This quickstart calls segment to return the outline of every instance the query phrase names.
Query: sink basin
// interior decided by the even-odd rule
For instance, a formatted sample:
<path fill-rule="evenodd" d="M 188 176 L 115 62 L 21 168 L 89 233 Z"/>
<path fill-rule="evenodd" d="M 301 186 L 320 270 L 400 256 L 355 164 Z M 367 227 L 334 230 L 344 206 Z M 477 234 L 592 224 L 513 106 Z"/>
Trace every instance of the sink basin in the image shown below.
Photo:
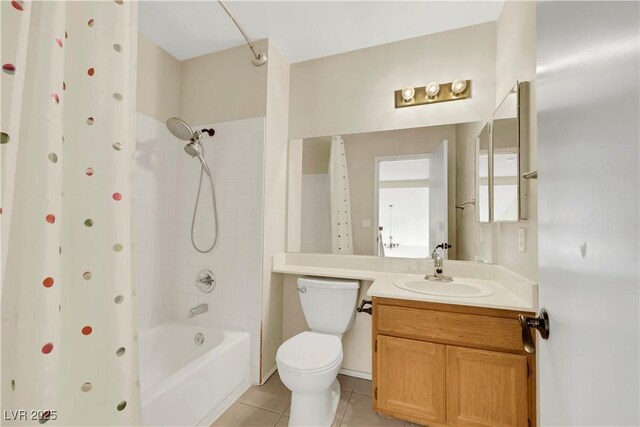
<path fill-rule="evenodd" d="M 494 293 L 491 289 L 484 285 L 479 283 L 462 283 L 457 280 L 450 282 L 443 282 L 411 278 L 409 279 L 400 279 L 393 282 L 396 287 L 412 292 L 427 294 L 435 296 L 450 297 L 478 298 L 490 296 Z"/>

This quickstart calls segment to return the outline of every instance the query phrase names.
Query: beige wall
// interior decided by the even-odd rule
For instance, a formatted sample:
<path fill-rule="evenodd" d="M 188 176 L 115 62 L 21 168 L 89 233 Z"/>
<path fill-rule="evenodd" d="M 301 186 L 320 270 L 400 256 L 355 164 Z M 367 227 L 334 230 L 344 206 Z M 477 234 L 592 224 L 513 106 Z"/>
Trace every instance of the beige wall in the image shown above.
<path fill-rule="evenodd" d="M 255 67 L 251 62 L 251 54 L 245 44 L 239 46 L 183 61 L 181 65 L 181 78 L 180 115 L 186 122 L 196 124 L 228 121 L 263 116 L 267 113 L 267 77 L 269 66 Z M 267 51 L 269 47 L 266 39 L 255 43 L 258 51 Z"/>
<path fill-rule="evenodd" d="M 269 41 L 268 52 L 269 61 L 266 66 L 267 73 L 266 88 L 266 119 L 264 164 L 263 269 L 262 310 L 262 339 L 261 380 L 266 380 L 276 367 L 276 353 L 283 340 L 283 275 L 271 272 L 273 254 L 285 252 L 287 205 L 287 164 L 289 103 L 289 64 L 272 43 Z"/>
<path fill-rule="evenodd" d="M 180 62 L 175 58 L 142 35 L 138 33 L 137 76 L 137 111 L 155 119 L 163 122 L 170 117 L 179 115 L 179 110 L 181 93 L 180 86 Z"/>
<path fill-rule="evenodd" d="M 475 223 L 475 211 L 470 208 L 458 213 L 458 243 L 461 259 L 472 259 L 477 255 L 507 268 L 537 282 L 538 274 L 537 235 L 537 180 L 530 180 L 529 187 L 528 206 L 525 207 L 528 219 L 522 222 L 482 224 Z M 527 2 L 507 0 L 497 22 L 496 51 L 496 108 L 517 81 L 530 81 L 529 147 L 523 155 L 529 156 L 530 169 L 536 169 L 537 146 L 535 92 L 536 26 L 535 17 L 536 11 L 535 2 Z M 458 147 L 458 162 L 472 164 L 475 160 L 475 149 L 474 140 L 485 122 L 457 125 Z M 475 197 L 473 177 L 461 175 L 458 184 L 457 203 Z M 518 252 L 518 228 L 526 229 L 526 252 Z"/>
<path fill-rule="evenodd" d="M 267 108 L 267 66 L 255 67 L 250 60 L 250 54 L 245 44 L 236 47 L 183 61 L 179 61 L 140 33 L 138 34 L 138 44 L 137 111 L 163 122 L 169 117 L 178 116 L 189 123 L 196 124 L 229 121 L 264 116 Z M 258 50 L 268 51 L 268 43 L 266 39 L 256 43 Z"/>
<path fill-rule="evenodd" d="M 531 82 L 529 126 L 530 126 L 528 155 L 531 169 L 537 169 L 537 145 L 535 88 L 536 66 L 536 9 L 535 2 L 525 1 L 507 0 L 498 19 L 496 44 L 497 48 L 496 85 L 496 106 L 504 97 L 517 80 Z M 534 281 L 538 280 L 538 245 L 537 180 L 530 180 L 527 213 L 528 220 L 516 223 L 495 223 L 497 239 L 495 250 L 497 263 Z M 524 253 L 518 251 L 518 228 L 526 229 L 526 249 Z"/>
<path fill-rule="evenodd" d="M 324 137 L 305 139 L 303 144 L 302 163 L 302 174 L 324 174 L 328 173 L 328 168 L 330 156 L 330 152 L 332 137 Z"/>
<path fill-rule="evenodd" d="M 290 139 L 329 135 L 337 135 L 429 126 L 483 120 L 490 116 L 495 106 L 496 38 L 496 23 L 492 22 L 424 36 L 294 64 L 291 68 L 290 121 Z M 394 109 L 394 91 L 406 85 L 422 86 L 431 81 L 448 82 L 458 78 L 472 79 L 472 97 L 467 100 L 398 109 Z"/>

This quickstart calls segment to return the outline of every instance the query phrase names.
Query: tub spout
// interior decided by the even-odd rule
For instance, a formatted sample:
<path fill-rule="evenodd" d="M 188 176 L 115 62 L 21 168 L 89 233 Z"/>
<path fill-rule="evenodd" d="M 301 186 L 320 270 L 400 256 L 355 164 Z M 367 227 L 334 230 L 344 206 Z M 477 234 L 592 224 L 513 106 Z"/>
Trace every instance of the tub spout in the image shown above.
<path fill-rule="evenodd" d="M 204 313 L 208 311 L 208 304 L 204 303 L 196 306 L 190 309 L 188 314 L 188 318 L 192 318 L 196 316 L 197 315 Z"/>

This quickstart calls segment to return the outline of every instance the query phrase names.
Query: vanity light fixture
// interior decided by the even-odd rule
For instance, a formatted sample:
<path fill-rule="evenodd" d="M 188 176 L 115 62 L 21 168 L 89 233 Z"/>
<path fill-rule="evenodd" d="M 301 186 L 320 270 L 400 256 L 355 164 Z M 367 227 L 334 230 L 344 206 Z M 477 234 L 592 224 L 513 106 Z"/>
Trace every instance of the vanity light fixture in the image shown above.
<path fill-rule="evenodd" d="M 456 79 L 458 80 L 454 80 L 451 84 L 451 92 L 456 96 L 458 96 L 464 92 L 467 86 L 467 81 L 463 79 Z"/>
<path fill-rule="evenodd" d="M 399 90 L 395 90 L 395 108 L 400 108 L 442 102 L 460 100 L 471 97 L 471 80 L 458 79 L 452 82 L 446 83 L 431 82 L 425 86 L 421 87 L 417 87 L 407 86 Z"/>
<path fill-rule="evenodd" d="M 415 93 L 415 91 L 414 87 L 410 86 L 405 86 L 402 90 L 402 97 L 405 102 L 411 101 L 414 97 Z"/>
<path fill-rule="evenodd" d="M 436 82 L 430 82 L 426 87 L 426 93 L 429 98 L 435 98 L 438 94 L 440 90 L 440 85 Z"/>

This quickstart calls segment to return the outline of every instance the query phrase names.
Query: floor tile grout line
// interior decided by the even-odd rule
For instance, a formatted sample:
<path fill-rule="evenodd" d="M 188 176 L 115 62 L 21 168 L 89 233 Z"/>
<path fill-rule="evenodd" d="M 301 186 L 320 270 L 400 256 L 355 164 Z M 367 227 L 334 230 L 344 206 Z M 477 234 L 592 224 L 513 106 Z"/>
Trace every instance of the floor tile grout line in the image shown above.
<path fill-rule="evenodd" d="M 282 415 L 286 412 L 286 407 L 285 410 L 282 412 L 281 412 L 274 410 L 265 408 L 248 403 L 244 402 L 238 400 L 237 403 L 240 403 L 245 405 L 250 406 L 254 408 L 264 410 L 275 414 Z"/>
<path fill-rule="evenodd" d="M 340 427 L 341 426 L 345 415 L 350 404 L 350 399 L 353 393 L 353 391 L 349 391 L 349 396 L 347 396 L 347 402 L 345 406 L 345 408 L 340 418 L 339 422 L 336 427 Z"/>
<path fill-rule="evenodd" d="M 274 427 L 276 427 L 280 422 L 284 416 L 284 413 L 283 413 L 273 426 Z"/>

